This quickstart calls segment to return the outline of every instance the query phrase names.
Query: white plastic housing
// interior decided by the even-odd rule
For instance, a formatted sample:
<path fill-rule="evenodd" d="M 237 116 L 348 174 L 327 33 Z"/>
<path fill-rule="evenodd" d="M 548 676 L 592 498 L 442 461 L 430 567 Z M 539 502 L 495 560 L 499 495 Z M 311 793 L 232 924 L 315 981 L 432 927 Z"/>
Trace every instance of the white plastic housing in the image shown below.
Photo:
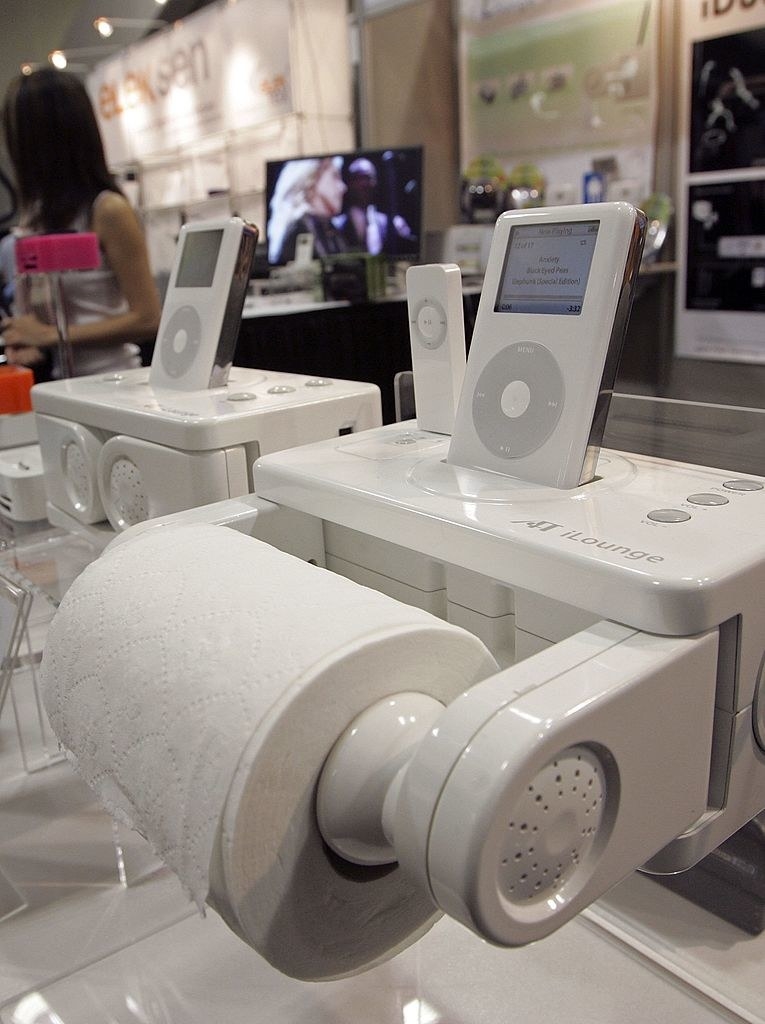
<path fill-rule="evenodd" d="M 225 385 L 232 364 L 258 231 L 239 217 L 191 222 L 181 228 L 165 298 L 151 365 L 150 379 L 153 386 L 180 391 L 193 391 Z"/>
<path fill-rule="evenodd" d="M 556 929 L 648 859 L 697 818 L 706 807 L 713 726 L 717 654 L 717 631 L 693 638 L 653 637 L 604 621 L 526 663 L 510 668 L 470 688 L 447 708 L 420 694 L 398 694 L 371 707 L 349 726 L 326 761 L 319 786 L 317 812 L 322 835 L 338 854 L 358 864 L 383 864 L 395 859 L 430 894 L 438 907 L 493 943 L 513 946 L 535 941 Z"/>
<path fill-rule="evenodd" d="M 362 431 L 381 423 L 380 391 L 375 384 L 235 367 L 225 387 L 180 393 L 152 387 L 146 368 L 37 384 L 31 392 L 34 412 L 59 417 L 113 434 L 123 434 L 188 451 L 210 450 L 258 440 L 262 454 L 347 431 Z"/>
<path fill-rule="evenodd" d="M 598 479 L 567 492 L 444 463 L 448 441 L 419 431 L 411 424 L 395 424 L 343 442 L 321 443 L 259 459 L 254 470 L 256 493 L 277 503 L 461 567 L 535 596 L 532 633 L 516 633 L 516 653 L 527 654 L 560 637 L 561 629 L 590 616 L 610 619 L 656 635 L 688 637 L 718 628 L 721 640 L 714 704 L 715 724 L 709 802 L 699 819 L 645 865 L 650 870 L 669 873 L 690 867 L 765 807 L 765 754 L 754 725 L 763 731 L 765 606 L 761 598 L 765 582 L 765 479 L 608 450 L 601 454 Z M 525 622 L 529 605 L 523 594 L 515 612 Z M 555 621 L 561 607 L 567 610 L 565 624 Z"/>
<path fill-rule="evenodd" d="M 407 300 L 417 421 L 420 429 L 443 434 L 452 433 L 467 361 L 462 300 L 462 279 L 460 269 L 456 264 L 429 264 L 409 267 L 406 273 Z"/>
<path fill-rule="evenodd" d="M 91 524 L 103 520 L 105 516 L 98 489 L 97 476 L 98 457 L 104 442 L 104 434 L 100 430 L 51 416 L 38 416 L 37 420 L 46 492 L 51 502 L 83 524 Z"/>
<path fill-rule="evenodd" d="M 381 416 L 379 388 L 371 384 L 236 368 L 225 387 L 188 393 L 152 388 L 145 368 L 120 373 L 70 379 L 37 385 L 32 392 L 45 471 L 45 486 L 54 519 L 58 510 L 86 525 L 108 518 L 117 529 L 138 521 L 137 514 L 160 515 L 246 493 L 251 490 L 250 465 L 259 454 L 379 425 Z M 101 447 L 111 439 L 109 465 L 103 464 L 99 485 L 98 457 Z M 116 471 L 111 456 L 122 451 L 125 457 Z"/>
<path fill-rule="evenodd" d="M 5 516 L 17 522 L 31 522 L 46 519 L 46 500 L 41 453 L 38 445 L 31 444 L 0 451 L 0 509 Z"/>
<path fill-rule="evenodd" d="M 604 203 L 506 212 L 497 220 L 447 461 L 458 466 L 481 469 L 557 488 L 572 488 L 593 478 L 643 247 L 646 217 L 627 203 Z"/>
<path fill-rule="evenodd" d="M 248 485 L 247 464 L 244 446 L 205 452 L 185 452 L 117 434 L 105 443 L 100 453 L 97 466 L 97 482 L 102 505 L 110 523 L 115 530 L 123 530 L 138 523 L 185 508 L 191 508 L 247 493 Z"/>

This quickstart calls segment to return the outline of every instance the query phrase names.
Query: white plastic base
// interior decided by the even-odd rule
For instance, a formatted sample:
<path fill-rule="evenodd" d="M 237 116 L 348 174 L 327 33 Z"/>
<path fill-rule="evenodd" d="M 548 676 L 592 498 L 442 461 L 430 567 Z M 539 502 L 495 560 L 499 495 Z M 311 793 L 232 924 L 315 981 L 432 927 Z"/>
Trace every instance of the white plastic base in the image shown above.
<path fill-rule="evenodd" d="M 42 459 L 39 446 L 35 444 L 0 451 L 0 513 L 17 522 L 35 522 L 45 519 L 45 492 Z"/>

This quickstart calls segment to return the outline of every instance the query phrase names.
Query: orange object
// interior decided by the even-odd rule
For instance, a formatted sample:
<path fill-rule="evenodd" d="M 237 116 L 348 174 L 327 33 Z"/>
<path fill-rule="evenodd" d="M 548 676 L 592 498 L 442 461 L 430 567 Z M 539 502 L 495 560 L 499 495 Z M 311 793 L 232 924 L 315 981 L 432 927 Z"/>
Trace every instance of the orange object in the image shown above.
<path fill-rule="evenodd" d="M 34 383 L 34 374 L 32 370 L 23 366 L 0 365 L 0 414 L 32 412 L 30 392 L 31 388 Z"/>

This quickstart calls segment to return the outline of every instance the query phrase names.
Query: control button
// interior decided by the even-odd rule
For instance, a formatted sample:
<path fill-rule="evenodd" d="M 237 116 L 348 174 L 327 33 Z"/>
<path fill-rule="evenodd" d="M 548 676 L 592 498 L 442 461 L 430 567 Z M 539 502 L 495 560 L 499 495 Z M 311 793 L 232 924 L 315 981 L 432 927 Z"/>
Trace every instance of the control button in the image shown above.
<path fill-rule="evenodd" d="M 268 394 L 286 394 L 295 392 L 296 388 L 292 386 L 286 385 L 277 385 L 268 389 Z"/>
<path fill-rule="evenodd" d="M 744 479 L 736 479 L 723 482 L 723 487 L 736 491 L 758 491 L 763 489 L 763 484 L 757 481 Z"/>
<path fill-rule="evenodd" d="M 251 401 L 257 399 L 257 394 L 246 392 L 239 392 L 237 393 L 233 393 L 227 396 L 226 400 L 232 402 Z"/>
<path fill-rule="evenodd" d="M 118 382 L 124 379 L 122 373 L 114 373 L 112 374 L 106 375 L 101 379 L 105 382 Z"/>
<path fill-rule="evenodd" d="M 161 336 L 157 339 L 162 367 L 169 377 L 177 379 L 183 376 L 193 367 L 200 349 L 202 326 L 199 315 L 193 306 L 187 305 L 180 307 L 171 315 Z"/>
<path fill-rule="evenodd" d="M 443 308 L 436 300 L 427 299 L 422 302 L 417 311 L 414 323 L 423 345 L 430 350 L 437 348 L 443 341 L 446 335 L 446 315 Z"/>
<path fill-rule="evenodd" d="M 692 504 L 704 506 L 719 506 L 729 504 L 729 499 L 722 495 L 711 493 L 697 493 L 688 496 L 687 501 Z"/>
<path fill-rule="evenodd" d="M 565 399 L 565 385 L 560 367 L 550 350 L 535 341 L 513 343 L 501 350 L 487 362 L 476 383 L 472 401 L 472 420 L 479 438 L 486 448 L 500 459 L 507 460 L 525 456 L 541 447 L 554 431 L 562 413 Z"/>
<path fill-rule="evenodd" d="M 180 328 L 173 337 L 172 344 L 174 351 L 178 354 L 182 353 L 184 350 L 188 341 L 189 335 L 185 328 Z"/>
<path fill-rule="evenodd" d="M 415 438 L 409 435 L 406 435 L 396 439 L 391 443 L 398 445 L 409 445 L 417 443 Z"/>
<path fill-rule="evenodd" d="M 502 410 L 505 415 L 511 418 L 516 418 L 526 412 L 531 399 L 531 391 L 525 381 L 519 380 L 514 380 L 503 391 L 500 404 Z"/>
<path fill-rule="evenodd" d="M 647 518 L 653 521 L 663 523 L 677 523 L 684 522 L 691 519 L 690 513 L 677 509 L 659 509 L 648 513 Z"/>
<path fill-rule="evenodd" d="M 311 378 L 305 382 L 305 387 L 322 387 L 330 385 L 334 382 L 328 379 L 320 378 Z"/>

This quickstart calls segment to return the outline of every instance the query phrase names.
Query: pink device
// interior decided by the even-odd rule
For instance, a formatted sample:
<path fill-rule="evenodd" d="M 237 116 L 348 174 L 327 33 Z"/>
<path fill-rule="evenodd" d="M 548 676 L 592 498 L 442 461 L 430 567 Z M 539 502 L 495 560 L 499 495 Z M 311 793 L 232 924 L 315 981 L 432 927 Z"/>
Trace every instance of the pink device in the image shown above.
<path fill-rule="evenodd" d="M 95 233 L 63 233 L 55 234 L 22 236 L 17 239 L 15 248 L 16 266 L 18 274 L 37 273 L 52 273 L 68 271 L 97 269 L 101 264 L 98 238 Z"/>
<path fill-rule="evenodd" d="M 21 283 L 17 292 L 17 300 L 20 310 L 30 312 L 35 306 L 23 297 L 28 291 L 30 295 L 36 291 L 45 295 L 44 303 L 48 310 L 46 319 L 56 324 L 59 340 L 59 353 L 62 377 L 74 377 L 74 365 L 69 336 L 66 310 L 61 288 L 61 275 L 65 273 L 97 269 L 102 264 L 97 234 L 93 233 L 69 233 L 22 236 L 16 240 L 15 251 L 16 270 Z"/>

